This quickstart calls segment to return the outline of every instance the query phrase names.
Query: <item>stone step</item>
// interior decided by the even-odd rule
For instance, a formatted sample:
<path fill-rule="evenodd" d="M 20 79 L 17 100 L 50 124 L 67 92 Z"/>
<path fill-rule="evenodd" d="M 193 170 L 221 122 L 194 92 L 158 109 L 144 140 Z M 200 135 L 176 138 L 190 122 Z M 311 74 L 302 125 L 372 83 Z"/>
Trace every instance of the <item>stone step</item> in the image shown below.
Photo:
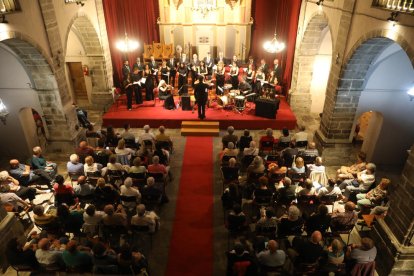
<path fill-rule="evenodd" d="M 218 129 L 219 127 L 219 122 L 215 121 L 182 121 L 182 128 L 197 128 L 201 129 L 216 128 Z"/>
<path fill-rule="evenodd" d="M 187 127 L 181 129 L 181 135 L 184 136 L 219 136 L 219 128 L 187 128 Z"/>

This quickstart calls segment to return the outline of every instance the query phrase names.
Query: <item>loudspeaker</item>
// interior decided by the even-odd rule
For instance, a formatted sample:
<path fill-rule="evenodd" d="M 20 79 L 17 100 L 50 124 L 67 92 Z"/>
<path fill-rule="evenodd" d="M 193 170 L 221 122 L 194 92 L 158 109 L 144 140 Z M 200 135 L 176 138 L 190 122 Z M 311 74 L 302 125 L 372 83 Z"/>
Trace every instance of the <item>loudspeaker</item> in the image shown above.
<path fill-rule="evenodd" d="M 190 101 L 190 96 L 188 95 L 184 95 L 186 96 L 182 96 L 181 99 L 182 110 L 192 110 L 191 104 Z"/>
<path fill-rule="evenodd" d="M 280 100 L 279 99 L 271 100 L 261 99 L 257 99 L 255 102 L 256 105 L 255 110 L 255 115 L 261 117 L 269 118 L 271 119 L 275 119 L 279 105 Z"/>
<path fill-rule="evenodd" d="M 164 108 L 167 109 L 171 110 L 175 108 L 175 105 L 173 97 L 170 93 L 165 100 L 164 103 Z"/>

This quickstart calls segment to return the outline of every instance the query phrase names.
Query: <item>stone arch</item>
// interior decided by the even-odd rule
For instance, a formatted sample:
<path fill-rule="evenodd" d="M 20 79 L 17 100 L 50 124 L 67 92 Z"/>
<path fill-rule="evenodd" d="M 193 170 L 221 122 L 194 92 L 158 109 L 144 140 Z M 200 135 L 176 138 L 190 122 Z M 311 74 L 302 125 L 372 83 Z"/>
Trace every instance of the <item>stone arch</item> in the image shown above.
<path fill-rule="evenodd" d="M 324 12 L 319 12 L 314 14 L 307 24 L 301 43 L 297 51 L 293 71 L 292 83 L 293 93 L 291 93 L 290 104 L 297 115 L 302 115 L 309 114 L 311 110 L 312 99 L 311 90 L 311 84 L 314 74 L 313 70 L 315 60 L 324 39 L 328 32 L 331 34 L 331 28 L 329 24 L 328 18 Z M 333 50 L 333 42 L 331 36 L 331 44 Z"/>
<path fill-rule="evenodd" d="M 414 58 L 414 53 L 413 49 L 404 38 L 397 34 L 390 32 L 390 30 L 376 30 L 366 34 L 358 40 L 346 56 L 340 73 L 335 95 L 329 98 L 329 102 L 325 103 L 324 110 L 321 121 L 320 130 L 326 140 L 330 140 L 336 142 L 349 142 L 352 135 L 352 129 L 355 118 L 360 96 L 365 84 L 365 79 L 372 63 L 387 47 L 396 42 L 405 51 L 413 66 Z"/>
<path fill-rule="evenodd" d="M 70 100 L 69 95 L 60 92 L 53 68 L 60 62 L 60 56 L 50 58 L 42 48 L 33 41 L 29 36 L 16 32 L 4 32 L 0 34 L 0 45 L 15 58 L 16 62 L 20 64 L 23 71 L 25 71 L 26 77 L 29 80 L 27 88 L 20 84 L 17 90 L 22 91 L 27 90 L 32 92 L 27 97 L 28 104 L 34 104 L 30 107 L 37 108 L 42 117 L 43 122 L 46 127 L 46 135 L 48 139 L 57 140 L 62 140 L 70 136 L 70 128 L 67 127 L 67 117 L 64 112 L 62 102 Z M 21 96 L 17 96 L 9 99 L 9 104 L 11 101 L 11 108 L 16 111 L 21 106 L 21 102 L 12 100 L 17 97 L 26 97 L 23 93 Z M 9 133 L 13 133 L 13 129 L 21 129 L 21 126 L 15 125 L 8 128 Z M 14 113 L 10 117 L 16 117 Z"/>
<path fill-rule="evenodd" d="M 69 24 L 66 32 L 64 50 L 65 48 L 65 57 L 67 57 L 69 40 L 69 36 L 72 31 L 75 34 L 81 43 L 85 52 L 85 56 L 75 57 L 71 57 L 71 61 L 81 61 L 83 65 L 87 65 L 89 67 L 91 86 L 92 88 L 90 97 L 93 103 L 97 103 L 95 102 L 103 97 L 96 95 L 108 90 L 107 67 L 104 53 L 99 36 L 90 19 L 85 13 L 77 13 L 72 19 Z"/>

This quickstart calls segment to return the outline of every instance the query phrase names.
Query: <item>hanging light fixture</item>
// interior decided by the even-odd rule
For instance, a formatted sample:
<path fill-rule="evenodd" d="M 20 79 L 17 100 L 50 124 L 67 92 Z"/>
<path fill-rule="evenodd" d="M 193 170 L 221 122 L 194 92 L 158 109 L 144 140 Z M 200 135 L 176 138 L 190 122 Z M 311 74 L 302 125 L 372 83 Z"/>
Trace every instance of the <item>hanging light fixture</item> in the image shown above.
<path fill-rule="evenodd" d="M 275 32 L 273 39 L 269 41 L 266 41 L 263 46 L 266 52 L 271 53 L 277 53 L 282 51 L 285 47 L 285 43 L 281 42 L 277 40 L 277 35 Z"/>
<path fill-rule="evenodd" d="M 139 43 L 138 41 L 129 39 L 127 33 L 125 33 L 125 37 L 124 40 L 120 40 L 116 42 L 116 48 L 121 51 L 124 52 L 132 52 L 138 49 L 139 47 Z"/>
<path fill-rule="evenodd" d="M 4 104 L 2 100 L 1 99 L 0 97 L 0 119 L 3 123 L 5 126 L 6 122 L 6 119 L 9 114 L 9 112 L 7 108 Z"/>
<path fill-rule="evenodd" d="M 217 10 L 217 7 L 216 0 L 207 0 L 201 1 L 197 0 L 193 0 L 193 5 L 191 9 L 194 11 L 199 12 L 203 15 L 204 19 L 210 12 Z"/>

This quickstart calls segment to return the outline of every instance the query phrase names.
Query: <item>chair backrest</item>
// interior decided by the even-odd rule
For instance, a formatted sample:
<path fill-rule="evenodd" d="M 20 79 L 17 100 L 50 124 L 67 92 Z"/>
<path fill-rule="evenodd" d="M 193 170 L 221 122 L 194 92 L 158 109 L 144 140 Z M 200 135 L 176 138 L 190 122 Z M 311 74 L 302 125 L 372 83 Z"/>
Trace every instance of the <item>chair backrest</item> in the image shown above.
<path fill-rule="evenodd" d="M 300 157 L 302 157 L 304 161 L 305 166 L 306 165 L 310 164 L 314 164 L 315 162 L 316 156 L 310 155 L 300 155 Z"/>
<path fill-rule="evenodd" d="M 164 182 L 165 180 L 165 176 L 164 174 L 160 172 L 161 173 L 157 173 L 151 172 L 153 173 L 148 172 L 147 175 L 147 177 L 153 177 L 156 183 L 157 182 Z"/>
<path fill-rule="evenodd" d="M 68 172 L 68 176 L 70 177 L 71 181 L 77 181 L 79 177 L 80 176 L 84 176 L 84 173 L 76 172 Z"/>
<path fill-rule="evenodd" d="M 304 148 L 307 147 L 308 143 L 308 141 L 297 141 L 296 143 L 296 147 L 300 148 Z"/>
<path fill-rule="evenodd" d="M 224 180 L 229 181 L 239 180 L 238 179 L 239 173 L 239 169 L 238 167 L 234 167 L 222 166 L 221 169 L 222 175 Z"/>
<path fill-rule="evenodd" d="M 135 196 L 129 196 L 121 195 L 120 197 L 121 201 L 126 202 L 137 202 L 137 197 Z"/>
<path fill-rule="evenodd" d="M 317 204 L 317 197 L 314 195 L 302 195 L 297 198 L 297 200 L 298 204 L 307 205 L 312 205 Z"/>
<path fill-rule="evenodd" d="M 338 196 L 336 195 L 324 195 L 319 198 L 319 202 L 325 205 L 333 205 L 333 204 L 338 198 Z"/>
<path fill-rule="evenodd" d="M 246 217 L 244 216 L 229 215 L 227 218 L 227 224 L 229 231 L 236 232 L 241 231 L 245 228 L 246 222 Z"/>
<path fill-rule="evenodd" d="M 131 225 L 131 230 L 134 232 L 145 233 L 149 233 L 151 230 L 149 225 Z"/>
<path fill-rule="evenodd" d="M 153 144 L 154 143 L 150 140 L 143 140 L 143 142 L 144 146 L 148 148 L 148 147 L 152 148 Z"/>
<path fill-rule="evenodd" d="M 289 147 L 290 143 L 291 142 L 279 142 L 278 144 L 278 148 L 283 149 Z"/>
<path fill-rule="evenodd" d="M 132 148 L 136 149 L 137 147 L 137 143 L 136 145 L 135 139 L 124 139 L 125 141 L 125 146 L 128 148 Z"/>
<path fill-rule="evenodd" d="M 123 165 L 128 165 L 128 166 L 130 165 L 130 161 L 129 160 L 130 154 L 119 154 L 115 155 L 117 156 L 117 162 Z"/>
<path fill-rule="evenodd" d="M 245 168 L 249 166 L 253 161 L 255 157 L 254 155 L 246 155 L 242 157 L 242 164 L 244 168 L 245 166 Z"/>
<path fill-rule="evenodd" d="M 75 203 L 74 196 L 71 194 L 67 193 L 65 194 L 56 194 L 55 197 L 55 203 L 58 205 L 60 205 L 64 203 L 68 205 L 69 206 L 73 205 Z"/>
<path fill-rule="evenodd" d="M 309 178 L 313 181 L 311 182 L 316 182 L 322 185 L 322 186 L 326 186 L 328 183 L 328 178 L 325 172 L 326 171 L 317 171 L 313 170 L 310 174 Z"/>
<path fill-rule="evenodd" d="M 291 172 L 290 177 L 293 183 L 302 182 L 306 179 L 306 173 L 292 173 Z"/>
<path fill-rule="evenodd" d="M 262 150 L 272 150 L 274 145 L 274 142 L 272 141 L 260 141 L 259 149 L 260 148 Z"/>

